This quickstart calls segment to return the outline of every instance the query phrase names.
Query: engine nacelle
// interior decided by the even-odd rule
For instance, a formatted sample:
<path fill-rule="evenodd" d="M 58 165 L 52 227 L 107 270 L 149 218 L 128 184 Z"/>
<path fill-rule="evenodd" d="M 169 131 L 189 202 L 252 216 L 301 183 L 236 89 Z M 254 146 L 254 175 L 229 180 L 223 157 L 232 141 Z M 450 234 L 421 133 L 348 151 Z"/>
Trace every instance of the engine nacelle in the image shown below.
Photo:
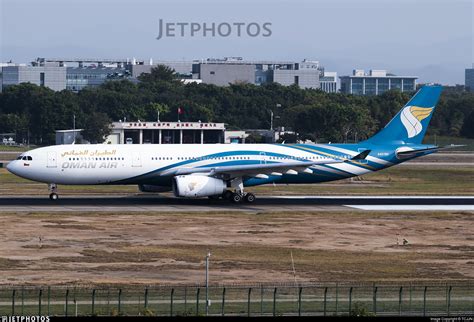
<path fill-rule="evenodd" d="M 174 177 L 173 182 L 173 191 L 176 197 L 196 198 L 219 195 L 223 193 L 226 190 L 227 186 L 223 180 L 210 177 L 203 175 L 183 175 Z"/>
<path fill-rule="evenodd" d="M 150 185 L 148 184 L 139 184 L 138 187 L 141 192 L 155 192 L 155 193 L 171 191 L 173 189 L 169 186 Z"/>

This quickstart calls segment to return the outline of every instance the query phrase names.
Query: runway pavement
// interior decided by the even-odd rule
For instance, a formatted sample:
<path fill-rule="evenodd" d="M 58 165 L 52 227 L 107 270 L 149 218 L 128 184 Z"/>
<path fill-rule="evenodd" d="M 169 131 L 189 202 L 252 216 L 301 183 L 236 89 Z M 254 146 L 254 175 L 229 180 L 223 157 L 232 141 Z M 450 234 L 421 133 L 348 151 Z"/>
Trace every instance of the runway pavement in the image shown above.
<path fill-rule="evenodd" d="M 50 201 L 47 196 L 0 196 L 0 212 L 33 212 L 37 211 L 66 212 L 145 212 L 149 211 L 170 212 L 215 212 L 232 211 L 263 212 L 276 211 L 280 212 L 291 211 L 341 211 L 350 210 L 373 211 L 444 211 L 449 210 L 474 211 L 474 196 L 257 196 L 256 202 L 252 204 L 243 203 L 239 204 L 233 204 L 224 200 L 194 199 L 182 199 L 153 195 L 145 194 L 141 195 L 62 195 L 58 201 Z"/>

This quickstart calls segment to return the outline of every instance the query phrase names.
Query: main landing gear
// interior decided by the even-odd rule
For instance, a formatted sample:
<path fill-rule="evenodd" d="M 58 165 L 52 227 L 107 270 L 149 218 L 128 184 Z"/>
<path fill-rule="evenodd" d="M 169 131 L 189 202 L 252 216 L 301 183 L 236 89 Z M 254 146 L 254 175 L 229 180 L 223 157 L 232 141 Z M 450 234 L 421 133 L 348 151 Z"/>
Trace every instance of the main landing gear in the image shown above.
<path fill-rule="evenodd" d="M 229 190 L 227 190 L 222 196 L 223 199 L 228 200 L 234 203 L 239 203 L 243 201 L 247 203 L 252 203 L 254 202 L 256 198 L 254 194 L 252 193 L 243 193 L 233 192 Z"/>
<path fill-rule="evenodd" d="M 252 203 L 255 201 L 256 197 L 253 193 L 241 193 L 233 192 L 230 190 L 226 190 L 222 195 L 218 196 L 209 196 L 209 199 L 214 200 L 216 200 L 222 198 L 222 199 L 230 201 L 234 203 L 246 202 L 247 203 Z"/>
<path fill-rule="evenodd" d="M 49 198 L 54 201 L 58 199 L 59 197 L 57 193 L 57 185 L 53 183 L 49 184 L 48 185 L 48 189 L 50 193 Z"/>
<path fill-rule="evenodd" d="M 230 182 L 230 187 L 235 189 L 233 190 L 235 191 L 229 190 L 227 190 L 223 193 L 222 198 L 228 200 L 232 201 L 234 203 L 239 203 L 243 201 L 247 203 L 252 203 L 254 202 L 256 198 L 254 194 L 252 193 L 246 193 L 244 192 L 242 178 L 236 178 Z"/>

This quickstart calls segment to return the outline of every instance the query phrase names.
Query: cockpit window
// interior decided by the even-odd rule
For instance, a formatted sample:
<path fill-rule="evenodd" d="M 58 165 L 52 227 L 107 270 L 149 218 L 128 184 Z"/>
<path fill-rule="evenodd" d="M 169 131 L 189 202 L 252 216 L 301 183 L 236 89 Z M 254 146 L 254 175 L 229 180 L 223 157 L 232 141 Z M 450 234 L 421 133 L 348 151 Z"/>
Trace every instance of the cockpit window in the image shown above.
<path fill-rule="evenodd" d="M 32 159 L 32 157 L 31 156 L 27 156 L 27 160 L 31 161 Z"/>
<path fill-rule="evenodd" d="M 17 156 L 17 160 L 21 160 L 22 158 L 22 156 L 19 156 L 18 158 Z"/>
<path fill-rule="evenodd" d="M 24 156 L 23 155 L 22 160 L 27 160 L 27 158 L 28 157 Z"/>

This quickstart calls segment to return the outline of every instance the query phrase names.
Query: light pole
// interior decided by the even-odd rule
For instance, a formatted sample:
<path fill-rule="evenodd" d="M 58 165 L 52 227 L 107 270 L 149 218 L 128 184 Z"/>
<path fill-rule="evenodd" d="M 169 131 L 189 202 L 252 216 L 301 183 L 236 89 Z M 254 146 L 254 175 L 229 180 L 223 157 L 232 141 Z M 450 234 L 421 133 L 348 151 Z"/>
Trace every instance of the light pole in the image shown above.
<path fill-rule="evenodd" d="M 76 134 L 75 125 L 76 117 L 74 113 L 73 115 L 73 144 L 77 143 L 76 142 Z"/>
<path fill-rule="evenodd" d="M 275 140 L 275 133 L 273 128 L 274 126 L 273 124 L 274 118 L 274 114 L 272 110 L 270 110 L 271 121 L 270 124 L 270 130 L 272 134 L 272 141 L 274 144 Z M 281 107 L 281 104 L 276 104 L 277 109 L 278 108 Z M 281 117 L 277 115 L 275 118 L 279 119 Z"/>
<path fill-rule="evenodd" d="M 271 119 L 272 117 L 271 124 L 271 130 L 273 130 L 273 111 L 271 111 Z M 278 103 L 275 105 L 278 110 L 279 107 L 280 109 L 282 105 L 279 103 Z M 279 118 L 278 115 L 277 118 Z"/>
<path fill-rule="evenodd" d="M 205 279 L 206 297 L 206 316 L 208 315 L 209 311 L 209 294 L 208 290 L 209 278 L 209 260 L 211 256 L 211 252 L 209 250 L 206 256 L 206 266 L 205 271 L 206 269 L 205 275 Z"/>
<path fill-rule="evenodd" d="M 272 110 L 270 110 L 271 119 L 270 130 L 273 131 L 273 115 L 274 115 Z"/>

